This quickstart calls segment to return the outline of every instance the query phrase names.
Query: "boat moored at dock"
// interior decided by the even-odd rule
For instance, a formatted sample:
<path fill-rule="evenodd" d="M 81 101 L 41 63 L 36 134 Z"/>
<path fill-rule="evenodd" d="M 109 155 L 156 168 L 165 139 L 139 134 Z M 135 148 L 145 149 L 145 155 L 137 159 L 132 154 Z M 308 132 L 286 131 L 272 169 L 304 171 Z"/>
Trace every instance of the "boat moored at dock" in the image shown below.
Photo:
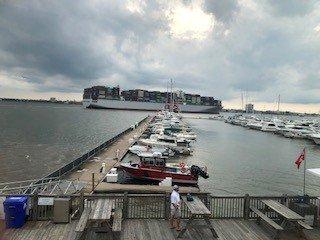
<path fill-rule="evenodd" d="M 172 165 L 166 163 L 166 158 L 162 158 L 150 156 L 140 156 L 140 163 L 131 163 L 133 162 L 126 163 L 122 163 L 119 167 L 132 177 L 136 179 L 151 181 L 160 182 L 169 177 L 171 178 L 173 183 L 185 184 L 189 184 L 194 185 L 198 183 L 198 177 L 201 176 L 205 178 L 209 177 L 208 173 L 203 169 L 195 165 L 189 166 L 183 163 L 178 164 L 180 165 L 170 164 Z"/>

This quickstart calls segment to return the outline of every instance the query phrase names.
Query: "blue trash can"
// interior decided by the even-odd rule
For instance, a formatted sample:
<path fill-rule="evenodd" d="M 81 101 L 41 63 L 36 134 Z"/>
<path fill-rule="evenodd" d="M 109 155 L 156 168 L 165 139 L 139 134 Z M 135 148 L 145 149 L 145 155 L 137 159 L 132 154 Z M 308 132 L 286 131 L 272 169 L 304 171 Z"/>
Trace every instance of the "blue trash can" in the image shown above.
<path fill-rule="evenodd" d="M 28 198 L 24 196 L 17 196 L 13 197 L 7 197 L 3 204 L 4 206 L 5 217 L 6 227 L 9 228 L 20 228 L 24 225 L 26 220 L 26 216 L 27 202 Z"/>

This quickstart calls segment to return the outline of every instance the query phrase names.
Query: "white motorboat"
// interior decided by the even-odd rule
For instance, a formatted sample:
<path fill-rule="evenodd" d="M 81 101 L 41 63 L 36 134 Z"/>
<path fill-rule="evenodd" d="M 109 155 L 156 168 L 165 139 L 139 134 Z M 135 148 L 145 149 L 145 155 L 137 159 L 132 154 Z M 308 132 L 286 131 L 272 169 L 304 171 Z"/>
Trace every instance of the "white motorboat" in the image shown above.
<path fill-rule="evenodd" d="M 289 126 L 285 126 L 287 127 L 282 130 L 281 131 L 282 135 L 286 137 L 293 138 L 308 138 L 310 135 L 315 133 L 310 127 L 298 125 L 291 125 Z"/>
<path fill-rule="evenodd" d="M 316 133 L 314 134 L 310 134 L 309 136 L 316 144 L 320 145 L 320 133 Z"/>
<path fill-rule="evenodd" d="M 134 145 L 130 147 L 129 150 L 132 153 L 138 155 L 142 153 L 160 153 L 164 156 L 174 156 L 174 152 L 171 149 L 163 147 L 164 148 L 158 147 L 151 147 L 144 145 Z"/>
<path fill-rule="evenodd" d="M 267 132 L 275 132 L 277 131 L 277 127 L 275 123 L 273 122 L 263 122 L 262 125 L 261 130 Z"/>
<path fill-rule="evenodd" d="M 185 139 L 179 139 L 172 137 L 164 135 L 162 135 L 152 134 L 149 139 L 140 139 L 139 142 L 141 144 L 150 146 L 155 147 L 166 147 L 172 149 L 172 150 L 181 154 L 190 154 L 192 151 L 190 145 L 190 141 L 189 141 Z"/>
<path fill-rule="evenodd" d="M 179 138 L 183 138 L 189 140 L 196 140 L 197 137 L 196 134 L 192 133 L 193 132 L 187 133 L 183 133 L 179 132 L 181 133 L 172 133 L 172 136 Z"/>
<path fill-rule="evenodd" d="M 246 126 L 251 129 L 257 130 L 261 130 L 262 126 L 262 125 L 261 121 L 251 120 L 253 121 L 248 121 L 247 125 Z"/>

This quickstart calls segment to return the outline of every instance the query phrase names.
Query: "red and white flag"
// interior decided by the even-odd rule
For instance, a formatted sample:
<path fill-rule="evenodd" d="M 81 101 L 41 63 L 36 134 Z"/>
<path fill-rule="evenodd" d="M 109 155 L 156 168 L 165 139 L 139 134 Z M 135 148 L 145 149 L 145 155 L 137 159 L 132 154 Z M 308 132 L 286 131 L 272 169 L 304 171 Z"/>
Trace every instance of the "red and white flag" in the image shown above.
<path fill-rule="evenodd" d="M 299 156 L 295 162 L 295 164 L 296 164 L 298 169 L 299 169 L 301 164 L 305 159 L 306 151 L 305 147 L 302 152 Z"/>

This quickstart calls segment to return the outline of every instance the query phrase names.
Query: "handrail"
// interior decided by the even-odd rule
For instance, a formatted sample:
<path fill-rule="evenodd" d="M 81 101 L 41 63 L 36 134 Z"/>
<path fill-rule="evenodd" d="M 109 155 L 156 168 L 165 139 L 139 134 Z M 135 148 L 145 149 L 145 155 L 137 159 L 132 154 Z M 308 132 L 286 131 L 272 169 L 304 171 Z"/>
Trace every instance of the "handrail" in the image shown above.
<path fill-rule="evenodd" d="M 81 165 L 89 160 L 93 157 L 94 157 L 106 148 L 108 147 L 122 136 L 127 133 L 133 130 L 134 128 L 135 127 L 131 126 L 130 127 L 111 138 L 106 141 L 93 149 L 85 153 L 81 156 L 70 162 L 57 169 L 41 179 L 55 178 L 53 177 L 59 178 L 68 173 L 79 167 Z M 148 116 L 140 120 L 137 124 L 137 126 L 141 125 L 144 122 L 150 117 Z"/>
<path fill-rule="evenodd" d="M 37 204 L 39 198 L 47 197 L 51 198 L 58 197 L 63 197 L 71 199 L 71 203 L 72 213 L 77 212 L 81 215 L 83 208 L 82 206 L 91 206 L 95 200 L 103 198 L 110 198 L 114 199 L 115 205 L 124 209 L 124 218 L 135 219 L 147 218 L 152 219 L 164 219 L 169 216 L 170 202 L 169 194 L 130 194 L 126 193 L 122 194 L 103 194 L 85 195 L 82 193 L 78 194 L 64 195 L 59 193 L 54 195 L 32 194 L 26 195 L 32 199 L 31 204 L 31 212 L 32 220 L 52 220 L 53 206 L 49 205 L 42 206 Z M 222 219 L 230 218 L 237 219 L 253 219 L 257 217 L 250 210 L 250 206 L 254 206 L 258 208 L 263 208 L 262 199 L 266 199 L 268 196 L 251 196 L 247 195 L 241 196 L 228 196 L 224 197 L 220 196 L 213 196 L 210 194 L 200 194 L 199 197 L 211 212 L 213 218 Z M 284 196 L 269 196 L 269 199 L 272 199 L 284 203 L 293 203 L 298 196 Z M 182 218 L 188 218 L 190 214 L 184 202 L 181 208 Z M 277 215 L 272 212 L 268 212 L 267 215 L 271 218 L 277 218 Z M 310 202 L 315 205 L 317 197 L 310 197 Z M 0 198 L 6 195 L 0 194 Z"/>
<path fill-rule="evenodd" d="M 4 182 L 0 182 L 0 186 L 4 186 L 14 184 L 28 183 L 33 182 L 37 182 L 43 180 L 48 180 L 57 179 L 57 177 L 51 177 L 53 178 L 48 178 L 42 179 L 44 178 L 36 179 L 25 180 L 19 181 Z"/>

